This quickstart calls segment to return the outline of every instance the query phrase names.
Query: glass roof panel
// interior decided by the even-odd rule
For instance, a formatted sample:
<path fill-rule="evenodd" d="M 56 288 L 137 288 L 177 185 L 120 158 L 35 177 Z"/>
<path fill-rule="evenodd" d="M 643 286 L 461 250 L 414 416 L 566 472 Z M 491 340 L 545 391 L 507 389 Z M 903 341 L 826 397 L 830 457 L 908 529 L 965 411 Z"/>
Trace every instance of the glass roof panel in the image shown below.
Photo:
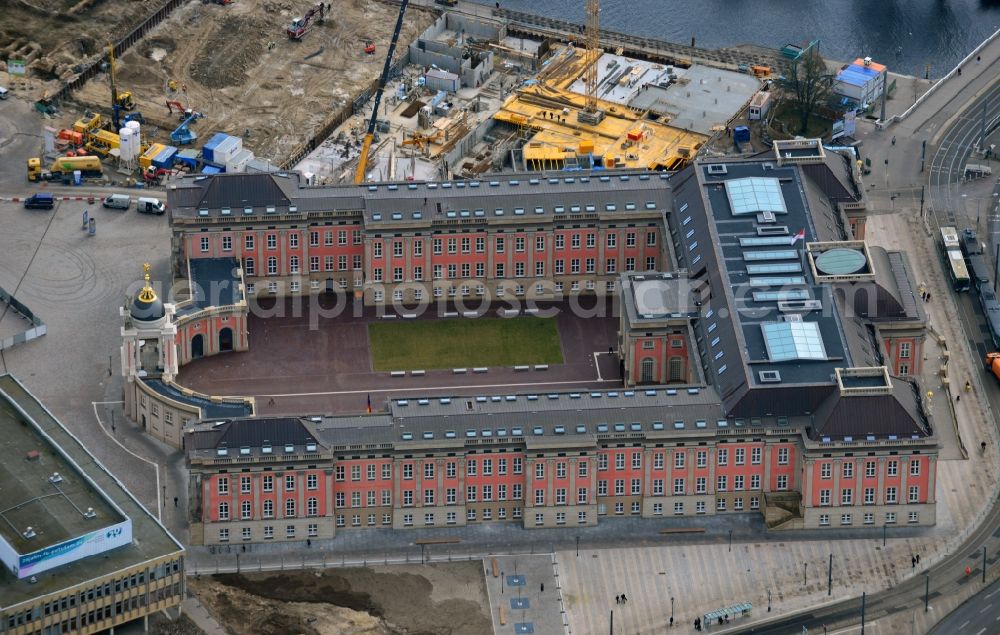
<path fill-rule="evenodd" d="M 733 216 L 752 214 L 768 211 L 778 214 L 786 214 L 787 210 L 780 189 L 780 182 L 777 178 L 750 177 L 745 178 L 726 180 L 725 185 Z"/>
<path fill-rule="evenodd" d="M 826 360 L 827 356 L 818 324 L 814 322 L 776 322 L 760 324 L 770 361 L 811 360 Z"/>

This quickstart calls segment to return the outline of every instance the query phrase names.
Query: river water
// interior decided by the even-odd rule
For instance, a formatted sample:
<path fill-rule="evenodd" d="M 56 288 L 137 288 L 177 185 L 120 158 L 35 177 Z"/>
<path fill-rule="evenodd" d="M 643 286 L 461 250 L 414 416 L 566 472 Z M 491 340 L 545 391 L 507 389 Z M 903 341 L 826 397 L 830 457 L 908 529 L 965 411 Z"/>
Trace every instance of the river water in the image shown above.
<path fill-rule="evenodd" d="M 779 48 L 788 43 L 800 44 L 819 38 L 821 53 L 828 59 L 846 61 L 869 55 L 895 72 L 923 76 L 927 64 L 931 78 L 944 75 L 981 42 L 1000 26 L 1000 0 L 601 0 L 601 26 L 607 29 L 688 44 L 694 36 L 699 47 L 712 48 L 750 43 Z M 583 23 L 585 0 L 501 0 L 501 7 Z M 493 6 L 494 1 L 475 0 Z"/>

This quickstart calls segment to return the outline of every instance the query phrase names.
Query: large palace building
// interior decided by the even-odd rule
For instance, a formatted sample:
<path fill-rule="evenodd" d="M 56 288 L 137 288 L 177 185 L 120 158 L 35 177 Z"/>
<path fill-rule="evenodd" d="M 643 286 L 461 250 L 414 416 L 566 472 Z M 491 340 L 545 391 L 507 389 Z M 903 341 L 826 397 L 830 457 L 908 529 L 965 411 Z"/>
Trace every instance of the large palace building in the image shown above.
<path fill-rule="evenodd" d="M 339 531 L 512 522 L 528 527 L 589 526 L 608 516 L 677 517 L 750 512 L 763 514 L 769 527 L 861 527 L 934 524 L 937 438 L 919 383 L 925 322 L 905 256 L 864 241 L 864 197 L 853 156 L 828 151 L 815 139 L 776 143 L 773 151 L 743 160 L 700 160 L 677 174 L 576 172 L 550 176 L 503 175 L 478 181 L 310 187 L 294 173 L 228 175 L 187 178 L 169 191 L 176 274 L 202 289 L 224 278 L 238 285 L 238 299 L 223 307 L 230 333 L 223 337 L 212 300 L 202 301 L 199 316 L 177 326 L 168 306 L 156 324 L 177 363 L 245 345 L 246 303 L 265 295 L 342 294 L 389 313 L 429 304 L 485 306 L 515 298 L 542 300 L 581 296 L 608 297 L 618 309 L 622 387 L 596 392 L 548 391 L 391 399 L 387 410 L 368 415 L 263 418 L 202 414 L 178 435 L 189 459 L 193 541 L 208 544 L 330 538 Z"/>

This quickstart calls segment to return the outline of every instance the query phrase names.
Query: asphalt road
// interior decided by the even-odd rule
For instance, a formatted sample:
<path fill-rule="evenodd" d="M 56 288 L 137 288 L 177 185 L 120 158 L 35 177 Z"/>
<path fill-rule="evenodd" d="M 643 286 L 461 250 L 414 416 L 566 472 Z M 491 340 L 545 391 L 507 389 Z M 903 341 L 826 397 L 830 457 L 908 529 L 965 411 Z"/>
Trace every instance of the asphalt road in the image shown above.
<path fill-rule="evenodd" d="M 1000 586 L 1000 581 L 992 584 L 975 596 L 964 603 L 949 615 L 930 631 L 930 635 L 983 635 L 1000 632 Z"/>

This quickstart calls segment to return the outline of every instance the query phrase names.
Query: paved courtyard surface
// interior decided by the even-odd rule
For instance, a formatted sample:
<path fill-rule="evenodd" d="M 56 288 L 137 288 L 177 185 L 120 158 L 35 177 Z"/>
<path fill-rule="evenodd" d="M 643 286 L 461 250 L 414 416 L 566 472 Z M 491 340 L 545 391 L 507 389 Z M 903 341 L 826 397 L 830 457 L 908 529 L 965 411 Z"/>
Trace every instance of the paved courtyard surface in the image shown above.
<path fill-rule="evenodd" d="M 257 396 L 259 411 L 266 414 L 316 412 L 357 412 L 366 410 L 368 394 L 375 409 L 381 407 L 389 396 L 412 394 L 470 395 L 571 388 L 588 389 L 621 385 L 618 364 L 606 351 L 615 343 L 618 317 L 578 317 L 569 302 L 541 307 L 554 310 L 565 363 L 550 365 L 547 370 L 514 371 L 512 367 L 490 367 L 488 372 L 456 374 L 451 370 L 399 369 L 404 371 L 427 370 L 424 376 L 391 377 L 389 372 L 372 372 L 367 325 L 373 322 L 386 322 L 370 306 L 354 316 L 350 310 L 336 317 L 322 317 L 322 309 L 288 299 L 278 306 L 269 307 L 267 316 L 252 310 L 249 322 L 249 351 L 224 354 L 195 361 L 182 368 L 177 383 L 210 394 Z M 431 311 L 417 319 L 473 319 L 461 317 L 439 317 Z M 483 314 L 497 315 L 495 307 Z"/>

